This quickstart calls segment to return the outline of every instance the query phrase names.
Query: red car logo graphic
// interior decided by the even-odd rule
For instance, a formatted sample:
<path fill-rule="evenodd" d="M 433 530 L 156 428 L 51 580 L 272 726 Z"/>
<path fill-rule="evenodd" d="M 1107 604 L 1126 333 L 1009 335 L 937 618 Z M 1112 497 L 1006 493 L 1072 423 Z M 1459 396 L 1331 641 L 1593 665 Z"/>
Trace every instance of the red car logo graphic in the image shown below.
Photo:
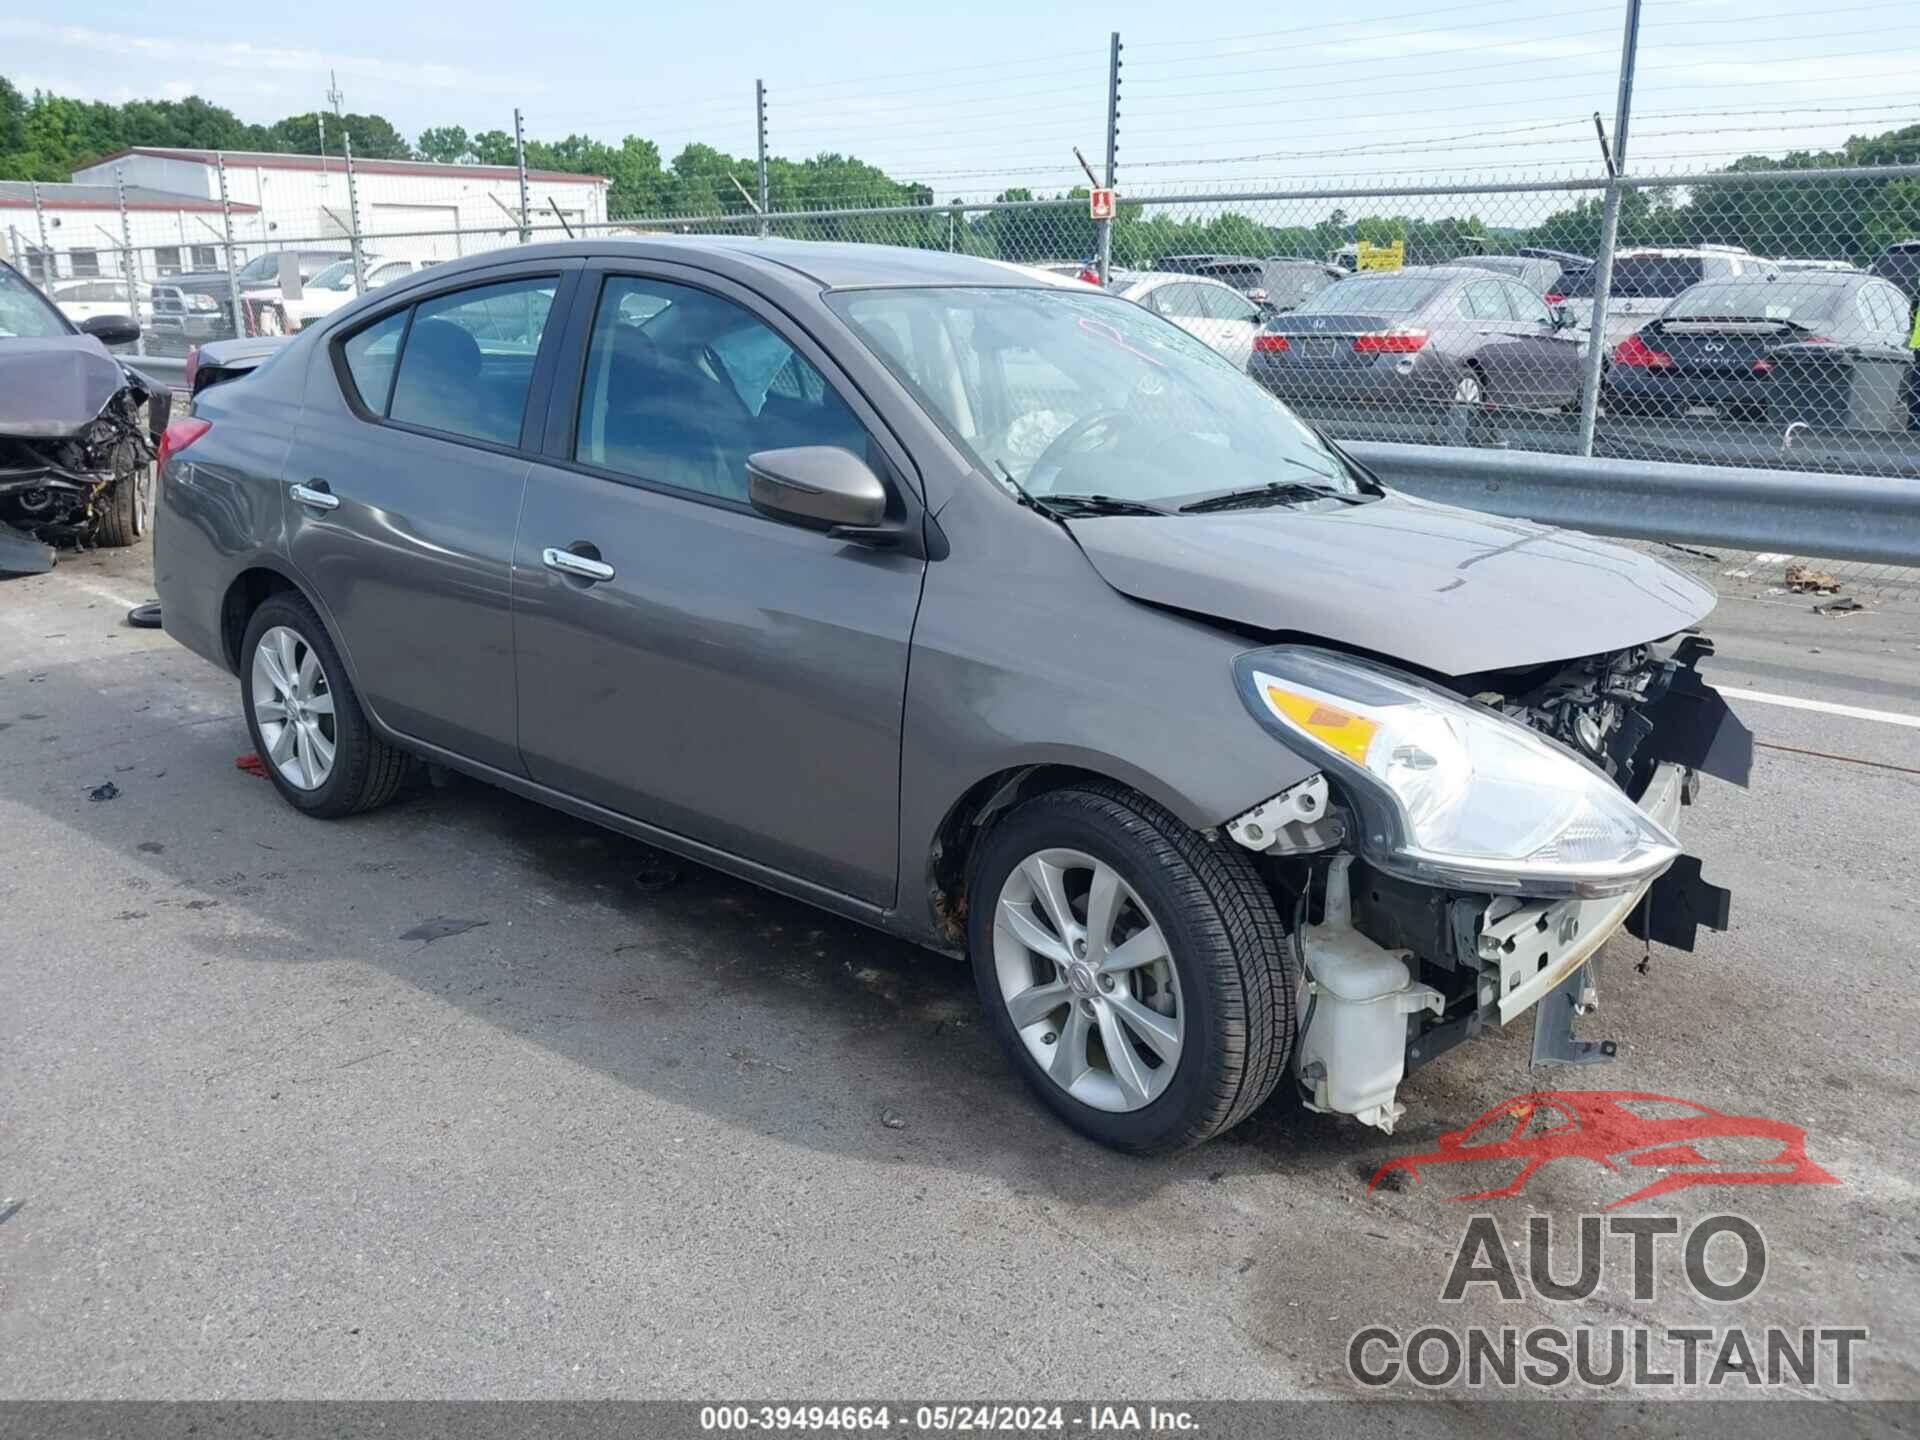
<path fill-rule="evenodd" d="M 1666 1173 L 1603 1208 L 1613 1209 L 1698 1185 L 1827 1185 L 1839 1180 L 1806 1157 L 1804 1128 L 1759 1117 L 1732 1116 L 1674 1097 L 1631 1091 L 1537 1092 L 1495 1105 L 1467 1128 L 1442 1134 L 1434 1151 L 1393 1160 L 1374 1173 L 1370 1193 L 1391 1173 L 1419 1179 L 1423 1167 L 1471 1162 L 1518 1163 L 1518 1173 L 1504 1186 L 1453 1197 L 1456 1201 L 1469 1202 L 1518 1195 L 1537 1170 L 1552 1160 L 1584 1158 L 1620 1175 L 1625 1167 L 1653 1168 Z"/>

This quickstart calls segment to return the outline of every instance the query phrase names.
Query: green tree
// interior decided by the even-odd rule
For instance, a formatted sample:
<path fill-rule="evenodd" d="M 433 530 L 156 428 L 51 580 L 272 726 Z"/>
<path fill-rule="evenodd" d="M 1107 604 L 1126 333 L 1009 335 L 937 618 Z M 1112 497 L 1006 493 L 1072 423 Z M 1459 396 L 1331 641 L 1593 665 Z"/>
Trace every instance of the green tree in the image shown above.
<path fill-rule="evenodd" d="M 472 158 L 472 146 L 465 128 L 455 125 L 428 128 L 419 135 L 415 147 L 419 156 L 423 159 L 445 164 L 460 163 Z"/>

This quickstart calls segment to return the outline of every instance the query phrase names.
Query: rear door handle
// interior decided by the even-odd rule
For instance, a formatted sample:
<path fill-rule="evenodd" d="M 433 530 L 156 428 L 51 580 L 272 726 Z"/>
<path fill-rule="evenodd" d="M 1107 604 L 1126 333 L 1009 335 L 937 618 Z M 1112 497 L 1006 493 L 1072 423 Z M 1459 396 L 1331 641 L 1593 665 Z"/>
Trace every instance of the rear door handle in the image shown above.
<path fill-rule="evenodd" d="M 590 581 L 605 581 L 615 578 L 615 568 L 599 560 L 580 555 L 568 550 L 549 547 L 542 550 L 542 561 L 547 568 Z"/>
<path fill-rule="evenodd" d="M 298 503 L 318 509 L 331 511 L 338 508 L 341 500 L 324 488 L 315 488 L 311 485 L 296 482 L 291 485 L 289 493 Z M 315 482 L 323 487 L 326 482 Z"/>

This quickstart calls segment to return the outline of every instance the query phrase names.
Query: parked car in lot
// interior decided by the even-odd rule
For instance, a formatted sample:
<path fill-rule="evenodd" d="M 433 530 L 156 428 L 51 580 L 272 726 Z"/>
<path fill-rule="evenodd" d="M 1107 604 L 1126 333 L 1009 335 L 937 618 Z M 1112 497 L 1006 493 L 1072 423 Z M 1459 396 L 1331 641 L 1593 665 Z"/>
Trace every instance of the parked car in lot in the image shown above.
<path fill-rule="evenodd" d="M 250 376 L 207 390 L 166 436 L 154 570 L 169 633 L 239 676 L 243 715 L 275 788 L 296 812 L 331 819 L 386 803 L 416 755 L 971 962 L 989 1024 L 1017 1072 L 1065 1120 L 1104 1143 L 1145 1152 L 1198 1142 L 1242 1120 L 1286 1081 L 1312 1106 L 1392 1129 L 1403 1072 L 1467 1034 L 1539 1010 L 1550 1040 L 1571 1023 L 1570 992 L 1607 936 L 1644 909 L 1658 937 L 1692 945 L 1695 915 L 1725 925 L 1725 896 L 1682 865 L 1673 831 L 1696 766 L 1744 778 L 1738 726 L 1695 670 L 1712 591 L 1640 552 L 1394 494 L 1181 328 L 1113 294 L 950 254 L 770 239 L 675 237 L 530 246 L 445 264 L 326 315 Z"/>
<path fill-rule="evenodd" d="M 1912 359 L 1907 347 L 1912 307 L 1893 283 L 1861 272 L 1804 271 L 1713 282 L 1693 287 L 1669 304 L 1661 316 L 1613 348 L 1605 387 L 1610 406 L 1631 413 L 1668 415 L 1703 405 L 1730 416 L 1798 420 L 1815 425 L 1886 428 L 1897 415 L 1904 429 L 1903 390 Z"/>
<path fill-rule="evenodd" d="M 141 372 L 130 358 L 111 354 L 106 346 L 131 344 L 140 337 L 140 325 L 127 313 L 93 315 L 76 325 L 22 273 L 0 261 L 0 571 L 45 570 L 54 562 L 49 545 L 130 546 L 146 535 L 153 509 L 154 445 L 169 420 L 170 391 Z"/>
<path fill-rule="evenodd" d="M 244 263 L 234 274 L 244 307 L 241 316 L 234 315 L 232 284 L 225 269 L 176 275 L 155 282 L 151 288 L 154 336 L 158 339 L 180 344 L 211 339 L 234 338 L 254 332 L 245 309 L 247 298 L 279 297 L 281 251 L 270 251 Z M 303 285 L 319 272 L 351 255 L 344 249 L 302 250 L 296 252 Z M 274 307 L 256 308 L 255 314 L 275 315 Z"/>
<path fill-rule="evenodd" d="M 1251 357 L 1254 339 L 1266 317 L 1262 308 L 1239 291 L 1221 282 L 1177 273 L 1151 272 L 1132 276 L 1124 285 L 1116 287 L 1117 293 L 1170 320 L 1245 370 Z"/>
<path fill-rule="evenodd" d="M 1632 248 L 1620 250 L 1614 258 L 1604 341 L 1613 345 L 1660 313 L 1671 300 L 1698 283 L 1778 272 L 1775 263 L 1731 246 L 1703 246 L 1692 248 Z M 1570 283 L 1564 293 L 1564 306 L 1579 331 L 1590 331 L 1597 267 Z"/>
<path fill-rule="evenodd" d="M 279 305 L 286 322 L 286 333 L 293 333 L 357 296 L 354 266 L 351 258 L 335 262 L 316 272 L 310 280 L 303 280 L 301 297 L 296 300 L 282 300 Z M 406 259 L 389 259 L 367 254 L 363 259 L 366 270 L 366 288 L 371 292 L 425 268 L 427 263 Z"/>
<path fill-rule="evenodd" d="M 1592 257 L 1556 249 L 1530 246 L 1518 246 L 1514 253 L 1519 257 L 1554 261 L 1561 267 L 1563 285 L 1570 287 L 1582 276 L 1592 269 L 1594 262 Z M 1566 293 L 1563 288 L 1560 294 L 1563 299 Z M 1560 303 L 1551 298 L 1548 303 Z"/>
<path fill-rule="evenodd" d="M 1450 266 L 1355 274 L 1320 292 L 1292 313 L 1271 321 L 1253 341 L 1252 376 L 1283 399 L 1322 404 L 1426 405 L 1450 402 L 1473 406 L 1558 407 L 1578 401 L 1581 347 L 1564 321 L 1540 297 L 1514 280 L 1478 269 Z"/>
<path fill-rule="evenodd" d="M 150 300 L 136 298 L 136 303 L 130 304 L 125 281 L 108 278 L 93 278 L 54 283 L 48 296 L 68 319 L 78 324 L 104 316 L 131 317 L 143 326 L 151 322 Z"/>

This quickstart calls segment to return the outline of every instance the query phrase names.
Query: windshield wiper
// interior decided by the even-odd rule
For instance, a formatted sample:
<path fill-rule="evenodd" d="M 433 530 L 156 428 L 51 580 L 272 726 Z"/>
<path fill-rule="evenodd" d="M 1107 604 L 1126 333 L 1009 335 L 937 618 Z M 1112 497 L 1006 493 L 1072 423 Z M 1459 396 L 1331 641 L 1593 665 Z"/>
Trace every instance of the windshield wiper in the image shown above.
<path fill-rule="evenodd" d="M 1320 486 L 1292 481 L 1283 482 L 1275 481 L 1261 486 L 1235 490 L 1189 503 L 1180 507 L 1180 513 L 1203 513 L 1226 510 L 1259 508 L 1322 499 L 1336 499 L 1348 504 L 1360 503 L 1359 496 L 1327 486 Z"/>
<path fill-rule="evenodd" d="M 1147 503 L 1099 494 L 1048 494 L 1037 498 L 1037 503 L 1060 514 L 1087 516 L 1116 515 L 1146 515 L 1163 516 L 1173 513 L 1164 508 Z"/>

